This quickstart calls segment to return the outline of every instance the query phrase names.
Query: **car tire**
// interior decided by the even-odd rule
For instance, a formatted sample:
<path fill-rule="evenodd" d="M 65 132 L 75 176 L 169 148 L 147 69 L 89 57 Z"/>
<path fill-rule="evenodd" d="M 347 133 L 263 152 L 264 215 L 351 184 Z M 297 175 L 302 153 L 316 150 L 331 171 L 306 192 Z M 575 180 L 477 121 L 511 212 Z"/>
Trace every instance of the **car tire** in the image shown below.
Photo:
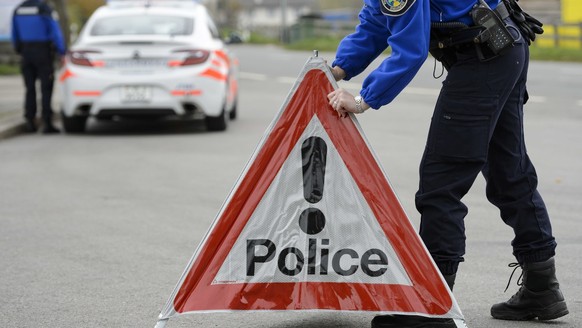
<path fill-rule="evenodd" d="M 63 112 L 62 115 L 62 121 L 65 132 L 70 133 L 82 133 L 85 131 L 86 125 L 87 117 L 79 116 L 66 116 Z"/>
<path fill-rule="evenodd" d="M 205 118 L 206 126 L 209 131 L 222 131 L 226 130 L 227 126 L 227 122 L 225 110 L 223 109 L 220 115 L 218 116 L 208 116 Z"/>
<path fill-rule="evenodd" d="M 238 99 L 235 99 L 233 106 L 230 112 L 229 113 L 229 118 L 230 120 L 234 120 L 238 117 L 237 116 Z"/>

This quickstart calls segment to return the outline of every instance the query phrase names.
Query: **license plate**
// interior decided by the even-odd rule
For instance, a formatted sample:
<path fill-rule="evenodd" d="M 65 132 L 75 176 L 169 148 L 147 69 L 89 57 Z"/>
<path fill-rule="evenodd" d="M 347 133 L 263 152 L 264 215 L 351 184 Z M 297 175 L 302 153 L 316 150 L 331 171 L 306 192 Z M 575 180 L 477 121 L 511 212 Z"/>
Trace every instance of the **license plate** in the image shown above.
<path fill-rule="evenodd" d="M 121 100 L 125 102 L 149 102 L 152 97 L 152 90 L 150 86 L 131 86 L 127 85 L 129 86 L 124 86 L 121 90 Z"/>

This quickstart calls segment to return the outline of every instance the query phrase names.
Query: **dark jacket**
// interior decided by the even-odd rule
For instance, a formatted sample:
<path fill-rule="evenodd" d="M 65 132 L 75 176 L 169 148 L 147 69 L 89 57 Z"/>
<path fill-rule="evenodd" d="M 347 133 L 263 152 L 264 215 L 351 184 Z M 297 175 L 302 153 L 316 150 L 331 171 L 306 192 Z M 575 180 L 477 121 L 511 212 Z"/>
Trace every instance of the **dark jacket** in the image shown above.
<path fill-rule="evenodd" d="M 20 53 L 23 46 L 29 43 L 48 43 L 55 49 L 58 54 L 64 55 L 66 50 L 64 39 L 59 26 L 56 16 L 51 8 L 43 0 L 26 0 L 17 7 L 14 11 L 12 22 L 12 43 L 15 50 Z"/>

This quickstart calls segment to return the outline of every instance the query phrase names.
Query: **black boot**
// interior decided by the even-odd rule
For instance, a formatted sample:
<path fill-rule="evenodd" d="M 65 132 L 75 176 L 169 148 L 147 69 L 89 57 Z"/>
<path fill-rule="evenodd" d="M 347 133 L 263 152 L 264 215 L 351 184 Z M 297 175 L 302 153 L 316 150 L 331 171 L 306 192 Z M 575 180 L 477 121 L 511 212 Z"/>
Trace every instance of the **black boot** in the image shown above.
<path fill-rule="evenodd" d="M 51 122 L 47 122 L 46 124 L 45 122 L 42 132 L 44 134 L 49 134 L 60 133 L 60 130 L 54 126 Z"/>
<path fill-rule="evenodd" d="M 37 131 L 37 127 L 35 121 L 30 119 L 27 119 L 26 122 L 25 131 L 29 133 L 33 133 Z"/>
<path fill-rule="evenodd" d="M 559 284 L 555 274 L 555 263 L 553 257 L 544 262 L 526 263 L 522 266 L 523 272 L 523 281 L 518 292 L 514 295 L 506 302 L 493 305 L 491 309 L 491 315 L 496 319 L 525 321 L 537 318 L 540 320 L 552 320 L 563 316 L 569 313 L 562 293 L 559 288 Z"/>

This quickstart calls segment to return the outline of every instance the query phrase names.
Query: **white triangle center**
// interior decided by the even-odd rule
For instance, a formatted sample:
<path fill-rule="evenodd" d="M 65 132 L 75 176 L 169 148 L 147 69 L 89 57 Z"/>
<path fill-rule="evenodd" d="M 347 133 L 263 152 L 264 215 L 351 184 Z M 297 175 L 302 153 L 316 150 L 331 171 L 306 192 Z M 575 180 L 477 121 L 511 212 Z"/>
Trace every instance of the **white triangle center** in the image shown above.
<path fill-rule="evenodd" d="M 318 118 L 314 116 L 287 158 L 236 241 L 213 281 L 213 284 L 254 283 L 279 283 L 316 282 L 392 284 L 412 285 L 399 259 L 353 178 Z M 308 202 L 304 197 L 301 144 L 312 135 L 325 140 L 327 148 L 323 194 L 321 200 L 313 204 Z M 308 208 L 316 208 L 324 214 L 325 224 L 322 230 L 311 234 L 304 232 L 299 223 L 300 214 Z"/>

